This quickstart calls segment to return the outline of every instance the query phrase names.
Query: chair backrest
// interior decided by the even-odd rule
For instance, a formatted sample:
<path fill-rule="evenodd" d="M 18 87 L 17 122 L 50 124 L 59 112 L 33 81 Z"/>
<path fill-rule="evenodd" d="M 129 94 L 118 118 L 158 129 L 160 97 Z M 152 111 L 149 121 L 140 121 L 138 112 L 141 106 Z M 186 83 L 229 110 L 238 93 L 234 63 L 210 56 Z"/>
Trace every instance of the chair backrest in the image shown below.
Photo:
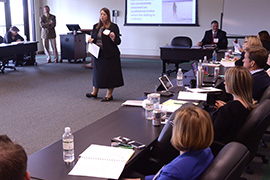
<path fill-rule="evenodd" d="M 3 38 L 4 37 L 0 36 L 0 43 L 3 43 Z"/>
<path fill-rule="evenodd" d="M 247 164 L 250 154 L 247 148 L 247 147 L 240 143 L 236 142 L 230 142 L 222 148 L 222 149 L 214 159 L 205 172 L 201 175 L 201 180 L 236 180 L 240 179 L 240 177 L 244 169 L 244 168 Z"/>
<path fill-rule="evenodd" d="M 267 88 L 266 88 L 263 94 L 260 99 L 260 102 L 262 102 L 266 99 L 270 99 L 270 86 Z"/>
<path fill-rule="evenodd" d="M 256 155 L 259 143 L 263 135 L 268 127 L 270 123 L 270 99 L 267 99 L 262 102 L 251 112 L 247 118 L 245 123 L 236 135 L 234 140 L 243 144 L 248 148 L 251 154 L 250 158 L 250 162 L 252 160 L 255 155 Z"/>
<path fill-rule="evenodd" d="M 176 36 L 178 37 L 174 37 L 171 42 L 172 47 L 173 46 L 177 46 L 190 48 L 192 45 L 192 41 L 189 37 L 183 36 Z"/>

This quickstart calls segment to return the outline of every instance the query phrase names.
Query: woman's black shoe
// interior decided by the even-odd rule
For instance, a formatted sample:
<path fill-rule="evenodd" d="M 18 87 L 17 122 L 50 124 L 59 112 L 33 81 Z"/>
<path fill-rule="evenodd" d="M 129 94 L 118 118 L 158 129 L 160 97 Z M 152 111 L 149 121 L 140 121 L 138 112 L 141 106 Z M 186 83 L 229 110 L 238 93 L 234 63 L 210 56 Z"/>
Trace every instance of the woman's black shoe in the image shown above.
<path fill-rule="evenodd" d="M 94 97 L 92 98 L 97 98 L 97 95 L 94 95 L 90 93 L 88 93 L 87 92 L 86 97 L 90 98 Z"/>
<path fill-rule="evenodd" d="M 101 102 L 105 102 L 113 100 L 113 96 L 109 97 L 105 97 L 105 98 L 100 100 Z"/>

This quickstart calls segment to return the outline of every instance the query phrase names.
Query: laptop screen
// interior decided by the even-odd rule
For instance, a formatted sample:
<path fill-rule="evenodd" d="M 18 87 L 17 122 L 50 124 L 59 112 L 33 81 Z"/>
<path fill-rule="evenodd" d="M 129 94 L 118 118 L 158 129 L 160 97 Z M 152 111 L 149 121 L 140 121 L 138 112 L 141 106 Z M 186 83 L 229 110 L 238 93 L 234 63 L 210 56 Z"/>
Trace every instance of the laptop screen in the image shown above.
<path fill-rule="evenodd" d="M 168 90 L 174 86 L 172 84 L 166 75 L 162 75 L 164 76 L 160 77 L 160 80 L 165 87 L 163 87 L 167 90 Z"/>

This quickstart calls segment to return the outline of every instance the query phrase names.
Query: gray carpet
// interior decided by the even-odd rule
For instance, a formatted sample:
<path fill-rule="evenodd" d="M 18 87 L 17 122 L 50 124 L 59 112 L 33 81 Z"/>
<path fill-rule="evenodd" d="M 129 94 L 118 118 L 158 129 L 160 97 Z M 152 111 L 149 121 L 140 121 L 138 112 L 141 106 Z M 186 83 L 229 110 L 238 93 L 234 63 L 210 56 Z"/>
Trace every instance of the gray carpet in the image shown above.
<path fill-rule="evenodd" d="M 16 71 L 6 69 L 5 73 L 0 75 L 0 85 L 1 106 L 0 110 L 1 120 L 0 130 L 1 134 L 6 134 L 24 146 L 28 155 L 60 139 L 64 130 L 64 126 L 70 126 L 73 132 L 78 130 L 108 114 L 118 109 L 125 100 L 130 99 L 135 99 L 143 95 L 143 91 L 148 90 L 153 90 L 155 86 L 159 84 L 158 77 L 161 71 L 161 61 L 155 60 L 122 60 L 122 67 L 125 85 L 116 89 L 113 94 L 115 100 L 108 102 L 100 102 L 100 99 L 88 99 L 84 95 L 92 89 L 92 70 L 83 68 L 82 65 L 89 62 L 89 60 L 84 63 L 69 63 L 66 61 L 57 64 L 55 63 L 47 64 L 43 55 L 37 57 L 38 66 L 30 66 L 18 67 Z M 104 97 L 106 93 L 105 89 L 99 91 L 99 98 Z"/>

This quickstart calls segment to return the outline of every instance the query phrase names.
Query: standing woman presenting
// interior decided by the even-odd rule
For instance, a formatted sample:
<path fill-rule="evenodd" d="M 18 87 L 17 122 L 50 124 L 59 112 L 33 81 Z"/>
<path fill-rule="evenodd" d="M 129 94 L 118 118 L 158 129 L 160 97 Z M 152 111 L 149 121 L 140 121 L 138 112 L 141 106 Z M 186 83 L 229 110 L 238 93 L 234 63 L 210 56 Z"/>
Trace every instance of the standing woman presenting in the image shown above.
<path fill-rule="evenodd" d="M 92 34 L 88 41 L 90 43 L 94 43 L 100 47 L 99 57 L 97 58 L 94 57 L 93 74 L 93 90 L 91 93 L 87 93 L 85 97 L 91 98 L 95 98 L 98 96 L 98 92 L 100 88 L 104 88 L 108 89 L 105 97 L 100 101 L 104 102 L 114 100 L 112 95 L 114 88 L 119 87 L 124 85 L 121 67 L 120 56 L 120 52 L 117 46 L 121 43 L 120 35 L 118 26 L 111 22 L 111 18 L 109 9 L 103 7 L 100 11 L 100 18 L 98 23 L 94 25 Z"/>

